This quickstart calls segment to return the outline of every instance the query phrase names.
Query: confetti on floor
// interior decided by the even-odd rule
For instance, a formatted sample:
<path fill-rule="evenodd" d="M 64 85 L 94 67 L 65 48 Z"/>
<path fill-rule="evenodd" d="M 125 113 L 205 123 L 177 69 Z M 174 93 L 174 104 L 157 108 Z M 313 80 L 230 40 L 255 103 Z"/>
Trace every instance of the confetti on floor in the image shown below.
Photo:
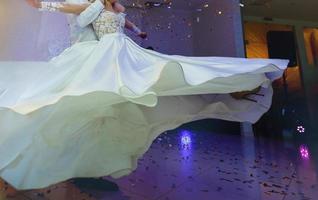
<path fill-rule="evenodd" d="M 312 200 L 317 199 L 318 191 L 317 161 L 316 156 L 317 149 L 309 145 L 266 139 L 248 138 L 235 135 L 218 134 L 206 131 L 187 130 L 180 128 L 163 134 L 156 139 L 149 150 L 139 162 L 138 169 L 129 176 L 116 180 L 106 179 L 116 182 L 121 189 L 115 192 L 100 191 L 76 187 L 71 181 L 58 184 L 45 189 L 15 192 L 8 184 L 0 183 L 0 199 L 19 200 L 103 200 L 190 200 L 198 199 L 203 200 L 219 199 L 228 200 Z"/>

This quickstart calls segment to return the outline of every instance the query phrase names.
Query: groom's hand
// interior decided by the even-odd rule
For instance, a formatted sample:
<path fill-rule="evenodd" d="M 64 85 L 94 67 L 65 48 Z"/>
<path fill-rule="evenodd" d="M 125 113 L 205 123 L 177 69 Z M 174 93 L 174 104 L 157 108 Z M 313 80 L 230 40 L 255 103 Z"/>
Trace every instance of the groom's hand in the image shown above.
<path fill-rule="evenodd" d="M 41 8 L 41 4 L 40 0 L 25 0 L 27 4 L 31 6 L 32 7 L 37 8 L 35 9 Z"/>

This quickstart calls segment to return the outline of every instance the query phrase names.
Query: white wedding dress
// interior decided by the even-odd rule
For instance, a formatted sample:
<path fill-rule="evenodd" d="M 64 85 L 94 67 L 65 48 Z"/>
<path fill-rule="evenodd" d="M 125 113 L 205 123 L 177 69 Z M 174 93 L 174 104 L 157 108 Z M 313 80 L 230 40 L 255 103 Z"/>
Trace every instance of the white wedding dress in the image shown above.
<path fill-rule="evenodd" d="M 128 174 L 137 167 L 137 161 L 147 150 L 154 139 L 164 131 L 175 128 L 184 123 L 205 118 L 215 118 L 234 121 L 244 121 L 255 122 L 270 108 L 272 94 L 271 81 L 281 76 L 289 61 L 283 60 L 254 59 L 211 57 L 190 57 L 166 55 L 141 48 L 123 33 L 125 18 L 124 14 L 117 14 L 104 10 L 93 24 L 100 41 L 94 41 L 78 43 L 67 49 L 59 56 L 48 62 L 0 62 L 0 176 L 18 189 L 40 188 L 75 177 L 97 177 L 109 175 L 117 178 Z M 255 96 L 256 102 L 232 99 L 229 93 L 254 89 L 262 85 L 261 93 L 265 96 Z"/>

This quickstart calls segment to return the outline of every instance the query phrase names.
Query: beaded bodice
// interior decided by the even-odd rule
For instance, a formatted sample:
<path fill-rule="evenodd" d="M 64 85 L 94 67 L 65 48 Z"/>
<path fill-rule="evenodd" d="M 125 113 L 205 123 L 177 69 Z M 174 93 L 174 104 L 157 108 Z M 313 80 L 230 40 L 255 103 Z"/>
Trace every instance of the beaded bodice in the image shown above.
<path fill-rule="evenodd" d="M 122 33 L 124 32 L 125 22 L 125 18 L 126 14 L 122 13 L 116 13 L 105 10 L 103 10 L 96 20 L 93 23 L 93 25 L 95 32 L 99 39 L 101 39 L 105 34 L 116 33 Z"/>

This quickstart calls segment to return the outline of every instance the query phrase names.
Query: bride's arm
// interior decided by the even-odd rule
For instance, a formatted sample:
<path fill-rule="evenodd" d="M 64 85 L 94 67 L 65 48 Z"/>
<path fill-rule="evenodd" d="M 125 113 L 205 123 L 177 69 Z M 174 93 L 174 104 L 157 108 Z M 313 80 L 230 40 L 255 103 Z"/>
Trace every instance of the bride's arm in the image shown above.
<path fill-rule="evenodd" d="M 125 28 L 126 28 L 133 32 L 140 37 L 144 39 L 147 37 L 147 33 L 142 31 L 133 23 L 127 19 L 126 18 L 125 24 Z"/>
<path fill-rule="evenodd" d="M 59 11 L 64 13 L 79 14 L 85 10 L 89 5 L 90 7 L 90 3 L 78 4 L 74 4 L 58 2 L 41 2 L 38 0 L 26 0 L 29 5 L 42 11 L 54 11 L 52 12 Z"/>
<path fill-rule="evenodd" d="M 147 37 L 147 33 L 146 32 L 142 32 L 136 25 L 127 19 L 126 18 L 125 24 L 125 28 L 126 28 L 133 32 L 140 37 L 144 39 L 145 38 Z M 125 7 L 119 3 L 117 2 L 115 2 L 113 7 L 116 12 L 121 13 L 125 12 Z"/>

